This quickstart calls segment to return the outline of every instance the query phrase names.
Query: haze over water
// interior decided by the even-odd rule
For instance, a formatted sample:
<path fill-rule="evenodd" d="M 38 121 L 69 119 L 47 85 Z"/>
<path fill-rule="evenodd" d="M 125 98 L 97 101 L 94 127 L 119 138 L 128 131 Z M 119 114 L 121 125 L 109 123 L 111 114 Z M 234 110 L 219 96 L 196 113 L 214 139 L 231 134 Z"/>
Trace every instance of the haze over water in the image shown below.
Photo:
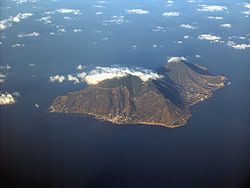
<path fill-rule="evenodd" d="M 250 176 L 250 102 L 249 98 L 250 88 L 250 16 L 250 2 L 242 0 L 236 1 L 195 0 L 191 1 L 183 0 L 174 2 L 158 0 L 135 1 L 115 0 L 104 1 L 26 0 L 1 1 L 0 44 L 0 81 L 0 92 L 15 97 L 15 104 L 0 105 L 0 140 L 1 179 L 10 187 L 227 187 L 243 187 L 248 185 Z M 151 126 L 128 125 L 118 126 L 85 117 L 67 114 L 47 113 L 47 109 L 54 98 L 72 91 L 76 91 L 86 87 L 86 82 L 75 83 L 67 78 L 68 73 L 75 77 L 77 73 L 86 72 L 98 66 L 106 66 L 117 65 L 131 67 L 142 67 L 155 70 L 164 65 L 171 56 L 185 57 L 189 63 L 197 63 L 207 67 L 211 73 L 225 75 L 231 84 L 216 92 L 212 98 L 192 107 L 192 117 L 185 126 L 175 129 L 160 128 Z M 51 81 L 50 78 L 57 75 L 64 76 L 64 80 Z M 83 70 L 77 70 L 78 65 L 82 65 Z"/>

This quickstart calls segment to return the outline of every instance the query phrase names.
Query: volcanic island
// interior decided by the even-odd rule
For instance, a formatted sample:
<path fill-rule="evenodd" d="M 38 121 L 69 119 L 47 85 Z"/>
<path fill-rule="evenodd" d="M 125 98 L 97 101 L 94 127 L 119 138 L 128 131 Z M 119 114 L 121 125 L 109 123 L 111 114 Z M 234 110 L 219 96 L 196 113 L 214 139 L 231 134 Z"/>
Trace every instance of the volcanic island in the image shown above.
<path fill-rule="evenodd" d="M 185 125 L 191 116 L 190 107 L 198 103 L 211 97 L 216 90 L 224 87 L 227 82 L 227 78 L 222 75 L 212 75 L 205 67 L 195 64 L 188 63 L 180 58 L 167 63 L 156 71 L 161 77 L 157 79 L 151 79 L 144 81 L 137 76 L 129 74 L 123 77 L 117 78 L 107 79 L 97 84 L 90 85 L 81 90 L 68 93 L 66 95 L 55 98 L 49 108 L 49 112 L 66 113 L 75 114 L 94 117 L 96 119 L 111 122 L 114 124 L 132 124 L 143 125 L 160 126 L 170 128 L 175 128 Z"/>

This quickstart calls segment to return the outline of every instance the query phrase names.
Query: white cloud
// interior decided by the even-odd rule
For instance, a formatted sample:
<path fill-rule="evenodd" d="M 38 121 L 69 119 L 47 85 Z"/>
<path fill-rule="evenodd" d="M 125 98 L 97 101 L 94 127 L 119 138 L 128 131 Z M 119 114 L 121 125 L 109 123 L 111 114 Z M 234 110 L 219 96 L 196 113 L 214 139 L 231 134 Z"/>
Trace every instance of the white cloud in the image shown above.
<path fill-rule="evenodd" d="M 58 82 L 71 81 L 75 83 L 79 83 L 84 82 L 88 84 L 89 85 L 94 85 L 99 83 L 105 80 L 110 79 L 126 77 L 126 76 L 131 75 L 138 77 L 143 81 L 145 81 L 157 79 L 162 78 L 162 75 L 160 75 L 153 71 L 148 69 L 137 68 L 131 69 L 133 68 L 115 66 L 109 67 L 102 67 L 98 66 L 87 73 L 86 72 L 82 72 L 75 74 L 68 74 L 67 76 L 61 75 L 50 76 L 49 80 L 52 82 Z"/>
<path fill-rule="evenodd" d="M 183 44 L 183 41 L 177 40 L 179 41 L 175 41 L 175 43 L 182 44 Z"/>
<path fill-rule="evenodd" d="M 247 10 L 248 8 L 248 10 L 242 12 L 247 18 L 250 14 L 250 3 L 245 3 L 244 6 Z"/>
<path fill-rule="evenodd" d="M 37 0 L 12 0 L 18 5 L 22 5 L 24 3 L 34 3 L 39 1 Z"/>
<path fill-rule="evenodd" d="M 104 25 L 105 24 L 110 23 L 116 23 L 114 24 L 120 25 L 120 24 L 128 22 L 128 20 L 124 17 L 126 16 L 117 16 L 115 15 L 110 18 L 112 19 L 107 20 L 103 20 Z"/>
<path fill-rule="evenodd" d="M 218 5 L 199 5 L 200 8 L 197 9 L 198 11 L 207 12 L 222 11 L 227 10 L 227 7 Z"/>
<path fill-rule="evenodd" d="M 136 50 L 137 48 L 137 46 L 136 45 L 132 45 L 132 48 Z"/>
<path fill-rule="evenodd" d="M 76 75 L 81 82 L 84 82 L 85 78 L 87 74 L 88 73 L 82 72 L 78 73 L 76 74 L 78 75 Z"/>
<path fill-rule="evenodd" d="M 221 38 L 221 37 L 209 34 L 202 34 L 198 36 L 198 39 L 203 40 L 213 41 L 218 42 Z"/>
<path fill-rule="evenodd" d="M 63 19 L 66 20 L 72 20 L 72 18 L 68 16 L 64 16 Z"/>
<path fill-rule="evenodd" d="M 0 31 L 12 26 L 14 23 L 18 23 L 22 20 L 26 19 L 34 15 L 31 13 L 20 13 L 15 16 L 11 16 L 8 18 L 0 21 Z"/>
<path fill-rule="evenodd" d="M 51 15 L 56 13 L 53 11 L 45 11 L 44 14 L 47 15 Z"/>
<path fill-rule="evenodd" d="M 227 44 L 229 46 L 235 49 L 239 50 L 243 50 L 249 48 L 250 48 L 250 44 L 236 44 L 236 43 L 232 41 L 228 41 Z"/>
<path fill-rule="evenodd" d="M 40 18 L 40 19 L 37 20 L 43 22 L 45 23 L 43 24 L 50 24 L 53 22 L 51 21 L 52 17 L 49 15 L 50 16 L 45 16 Z"/>
<path fill-rule="evenodd" d="M 20 22 L 21 20 L 26 19 L 34 15 L 32 14 L 34 13 L 20 13 L 15 16 L 11 18 L 13 19 L 11 20 L 15 20 L 15 22 Z"/>
<path fill-rule="evenodd" d="M 154 32 L 161 32 L 159 31 L 163 32 L 166 32 L 165 28 L 161 26 L 157 26 L 151 30 Z"/>
<path fill-rule="evenodd" d="M 219 20 L 223 20 L 224 18 L 220 16 L 209 16 L 206 18 L 210 19 Z"/>
<path fill-rule="evenodd" d="M 23 34 L 18 34 L 19 39 L 20 38 L 27 37 L 35 37 L 40 36 L 40 33 L 38 32 L 33 32 L 29 33 Z"/>
<path fill-rule="evenodd" d="M 235 39 L 246 40 L 250 41 L 250 34 L 246 34 L 245 36 L 233 36 L 227 37 L 230 39 Z"/>
<path fill-rule="evenodd" d="M 79 71 L 82 71 L 84 68 L 84 66 L 80 65 L 79 65 L 75 68 Z"/>
<path fill-rule="evenodd" d="M 188 58 L 182 57 L 172 56 L 174 57 L 170 57 L 168 60 L 168 63 L 177 63 L 183 61 L 187 61 L 187 59 Z"/>
<path fill-rule="evenodd" d="M 80 72 L 82 73 L 73 74 L 69 74 L 65 76 L 66 75 L 58 75 L 50 76 L 49 79 L 50 82 L 57 82 L 61 83 L 65 81 L 74 82 L 72 83 L 77 84 L 81 82 L 85 82 L 84 81 L 86 74 L 85 72 Z"/>
<path fill-rule="evenodd" d="M 126 77 L 126 76 L 131 75 L 139 77 L 142 81 L 147 81 L 153 79 L 158 79 L 162 77 L 162 76 L 151 70 L 147 69 L 139 69 L 141 68 L 132 69 L 125 67 L 96 67 L 95 69 L 90 71 L 86 76 L 85 79 L 86 83 L 90 85 L 94 85 L 99 83 L 105 80 L 110 79 Z"/>
<path fill-rule="evenodd" d="M 250 14 L 250 9 L 246 11 L 241 12 L 246 16 L 247 18 Z"/>
<path fill-rule="evenodd" d="M 98 11 L 100 12 L 96 12 L 96 15 L 102 15 L 104 13 L 102 12 Z"/>
<path fill-rule="evenodd" d="M 60 33 L 63 33 L 67 31 L 63 28 L 59 28 L 57 31 Z"/>
<path fill-rule="evenodd" d="M 0 74 L 0 84 L 5 82 L 6 77 L 7 76 L 1 73 Z"/>
<path fill-rule="evenodd" d="M 102 1 L 98 1 L 97 4 L 106 4 L 106 1 L 100 0 Z"/>
<path fill-rule="evenodd" d="M 141 9 L 129 9 L 131 10 L 127 10 L 125 11 L 129 14 L 141 14 L 139 15 L 145 14 L 149 14 L 149 11 Z"/>
<path fill-rule="evenodd" d="M 108 37 L 105 37 L 101 39 L 103 40 L 106 41 L 104 40 L 109 40 L 109 38 Z"/>
<path fill-rule="evenodd" d="M 81 32 L 83 30 L 81 29 L 74 29 L 73 32 Z"/>
<path fill-rule="evenodd" d="M 12 21 L 18 23 L 16 22 L 20 22 L 20 18 L 17 16 L 16 16 L 12 18 Z"/>
<path fill-rule="evenodd" d="M 0 70 L 8 70 L 12 68 L 7 64 L 6 65 L 2 65 L 0 66 Z"/>
<path fill-rule="evenodd" d="M 5 78 L 7 76 L 1 73 L 0 74 L 0 78 Z"/>
<path fill-rule="evenodd" d="M 8 72 L 8 71 L 11 67 L 8 65 L 1 65 L 0 68 L 0 84 L 4 83 L 6 79 Z"/>
<path fill-rule="evenodd" d="M 71 9 L 64 8 L 60 9 L 57 9 L 56 12 L 64 14 L 68 14 L 81 15 L 81 14 L 80 10 L 76 9 Z"/>
<path fill-rule="evenodd" d="M 74 82 L 76 85 L 76 83 L 80 83 L 79 79 L 76 77 L 70 74 L 67 75 L 67 80 L 70 81 Z"/>
<path fill-rule="evenodd" d="M 25 44 L 21 44 L 17 43 L 15 44 L 13 44 L 12 47 L 14 48 L 25 47 Z"/>
<path fill-rule="evenodd" d="M 181 24 L 180 27 L 188 29 L 192 29 L 193 30 L 198 28 L 196 27 L 195 27 L 189 24 Z"/>
<path fill-rule="evenodd" d="M 95 5 L 92 7 L 97 8 L 106 8 L 102 5 Z"/>
<path fill-rule="evenodd" d="M 63 25 L 58 25 L 56 26 L 57 30 L 57 34 L 59 34 L 59 35 L 66 32 L 66 30 Z M 52 34 L 50 35 L 56 35 L 54 34 L 56 33 Z"/>
<path fill-rule="evenodd" d="M 161 45 L 153 44 L 152 47 L 154 48 L 163 47 L 163 45 Z"/>
<path fill-rule="evenodd" d="M 173 17 L 180 16 L 180 12 L 165 12 L 161 15 L 163 16 L 168 17 Z"/>
<path fill-rule="evenodd" d="M 0 93 L 0 105 L 8 105 L 16 103 L 16 100 L 12 94 L 5 92 L 7 93 Z"/>
<path fill-rule="evenodd" d="M 52 32 L 48 33 L 51 35 L 56 35 L 56 33 Z"/>
<path fill-rule="evenodd" d="M 237 44 L 232 46 L 230 47 L 232 47 L 239 50 L 243 49 L 250 48 L 250 44 Z"/>
<path fill-rule="evenodd" d="M 226 28 L 231 28 L 232 26 L 232 25 L 228 23 L 223 23 L 225 24 L 221 24 L 221 27 Z"/>
<path fill-rule="evenodd" d="M 57 75 L 53 76 L 50 76 L 49 79 L 51 82 L 61 82 L 65 81 L 66 77 L 63 75 Z"/>
<path fill-rule="evenodd" d="M 167 6 L 172 6 L 174 3 L 174 1 L 170 0 L 169 0 L 166 2 Z"/>
<path fill-rule="evenodd" d="M 244 7 L 250 9 L 250 3 L 246 3 L 245 5 L 244 3 Z"/>

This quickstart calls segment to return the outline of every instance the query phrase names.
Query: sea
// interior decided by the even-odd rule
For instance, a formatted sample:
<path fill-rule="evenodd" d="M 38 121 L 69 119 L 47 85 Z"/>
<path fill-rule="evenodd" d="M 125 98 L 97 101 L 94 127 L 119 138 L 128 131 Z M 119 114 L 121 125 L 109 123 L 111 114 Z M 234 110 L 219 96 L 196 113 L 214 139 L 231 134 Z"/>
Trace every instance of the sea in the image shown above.
<path fill-rule="evenodd" d="M 5 28 L 0 30 L 0 65 L 11 67 L 0 72 L 5 75 L 5 81 L 0 84 L 1 93 L 10 93 L 17 92 L 15 104 L 0 106 L 0 175 L 2 187 L 65 188 L 111 187 L 120 188 L 227 188 L 249 187 L 250 183 L 250 46 L 250 0 L 203 0 L 199 1 L 177 0 L 172 1 L 160 0 L 109 0 L 105 1 L 91 0 L 12 0 L 8 1 L 2 0 L 0 4 L 0 20 L 5 20 Z M 56 113 L 49 113 L 48 108 L 55 97 L 85 88 L 87 83 L 74 83 L 66 80 L 62 82 L 50 82 L 50 76 L 75 74 L 77 65 L 82 65 L 86 71 L 96 67 L 116 65 L 130 67 L 140 67 L 156 70 L 164 65 L 170 57 L 187 57 L 187 62 L 199 64 L 208 68 L 211 73 L 226 75 L 230 84 L 215 92 L 213 97 L 190 108 L 192 115 L 187 124 L 179 128 L 172 129 L 154 126 L 136 125 L 116 125 L 79 115 Z M 31 15 L 25 17 L 24 13 L 31 13 Z"/>

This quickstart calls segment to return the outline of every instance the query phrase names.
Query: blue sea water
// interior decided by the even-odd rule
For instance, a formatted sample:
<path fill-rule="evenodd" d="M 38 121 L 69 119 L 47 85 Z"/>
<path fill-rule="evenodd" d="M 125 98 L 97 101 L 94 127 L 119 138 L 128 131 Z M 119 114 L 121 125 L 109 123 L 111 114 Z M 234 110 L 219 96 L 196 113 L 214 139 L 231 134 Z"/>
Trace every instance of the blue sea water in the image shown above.
<path fill-rule="evenodd" d="M 0 142 L 1 180 L 6 187 L 195 187 L 248 187 L 250 179 L 250 73 L 250 49 L 237 50 L 227 45 L 227 41 L 232 40 L 240 44 L 250 44 L 250 17 L 246 17 L 242 12 L 248 10 L 243 6 L 250 1 L 225 1 L 206 0 L 199 2 L 175 1 L 171 7 L 163 0 L 123 0 L 119 1 L 111 0 L 105 2 L 91 1 L 41 0 L 36 2 L 4 1 L 0 3 L 2 20 L 19 13 L 30 12 L 34 15 L 1 31 L 0 64 L 11 66 L 5 81 L 0 86 L 0 92 L 19 92 L 18 102 L 12 105 L 0 106 Z M 137 125 L 126 125 L 118 126 L 85 117 L 67 114 L 47 114 L 47 108 L 55 97 L 84 88 L 86 84 L 61 83 L 49 82 L 49 76 L 57 74 L 70 74 L 76 72 L 76 67 L 80 64 L 91 68 L 116 64 L 124 66 L 143 67 L 154 70 L 164 65 L 170 56 L 183 56 L 188 58 L 188 62 L 204 65 L 214 74 L 222 74 L 229 78 L 231 84 L 216 92 L 212 98 L 192 107 L 192 116 L 187 124 L 181 128 L 171 129 Z M 226 6 L 228 10 L 212 12 L 197 11 L 201 4 Z M 198 36 L 206 33 L 220 36 L 222 42 L 217 43 L 197 39 Z M 81 15 L 55 13 L 59 8 L 77 9 L 81 10 Z M 46 11 L 53 11 L 51 24 L 44 24 L 40 19 Z M 119 24 L 104 22 L 111 19 L 113 15 L 124 16 L 127 20 Z M 145 15 L 129 14 L 125 10 L 140 8 L 151 12 Z M 162 12 L 179 11 L 179 17 L 163 17 Z M 39 37 L 18 37 L 17 34 L 40 32 Z M 188 24 L 196 26 L 195 30 L 180 28 L 179 24 Z M 206 16 L 222 16 L 224 20 L 211 20 Z M 224 23 L 230 23 L 233 27 L 227 29 L 219 26 Z M 57 34 L 57 26 L 65 28 L 66 32 Z M 15 48 L 11 47 L 15 43 L 25 44 L 25 47 Z M 157 26 L 163 27 L 165 31 L 153 32 Z M 245 36 L 245 39 L 234 38 L 229 39 L 233 36 Z M 83 32 L 72 32 L 79 27 Z M 102 4 L 103 8 L 97 8 L 93 6 Z M 72 19 L 62 19 L 65 15 Z M 185 34 L 191 37 L 184 40 Z M 56 35 L 50 35 L 50 31 L 56 33 Z M 96 12 L 104 13 L 96 16 Z M 183 41 L 182 45 L 175 41 Z M 35 104 L 41 106 L 36 109 Z"/>

